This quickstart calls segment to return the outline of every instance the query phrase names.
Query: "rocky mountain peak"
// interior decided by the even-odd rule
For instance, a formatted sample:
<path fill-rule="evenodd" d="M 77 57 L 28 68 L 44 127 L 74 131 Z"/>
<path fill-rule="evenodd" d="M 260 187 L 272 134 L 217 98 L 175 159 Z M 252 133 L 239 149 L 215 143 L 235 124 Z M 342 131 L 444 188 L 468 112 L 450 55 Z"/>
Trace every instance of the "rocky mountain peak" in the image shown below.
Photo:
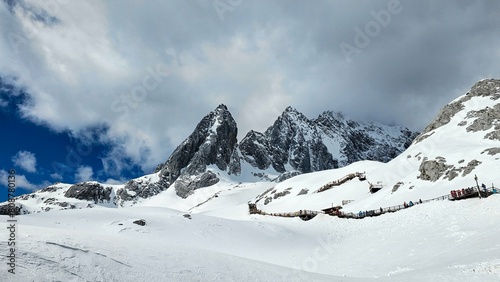
<path fill-rule="evenodd" d="M 444 125 L 448 124 L 455 115 L 465 109 L 465 103 L 475 98 L 488 97 L 492 100 L 496 100 L 500 99 L 500 79 L 483 79 L 472 86 L 470 90 L 464 95 L 444 106 L 439 112 L 437 116 L 424 130 L 415 140 L 415 142 L 419 142 L 428 137 L 429 135 L 428 133 Z M 465 117 L 469 114 L 467 113 L 463 116 Z M 492 115 L 496 115 L 493 112 Z"/>
<path fill-rule="evenodd" d="M 323 113 L 319 115 L 317 119 L 315 119 L 315 122 L 323 126 L 333 128 L 340 128 L 346 125 L 346 118 L 341 112 L 325 111 Z"/>
<path fill-rule="evenodd" d="M 198 124 L 192 134 L 177 147 L 167 161 L 161 168 L 161 174 L 162 178 L 167 179 L 169 183 L 177 182 L 176 191 L 179 196 L 186 197 L 190 191 L 207 185 L 216 183 L 215 175 L 207 173 L 207 166 L 214 165 L 220 170 L 235 174 L 239 172 L 239 159 L 234 156 L 235 150 L 237 146 L 237 125 L 229 111 L 225 105 L 220 104 L 216 109 L 205 116 Z M 199 182 L 190 181 L 188 186 L 182 184 L 187 182 L 191 176 L 198 176 Z"/>
<path fill-rule="evenodd" d="M 226 105 L 224 104 L 219 104 L 215 110 L 214 110 L 215 112 L 224 111 L 228 111 L 228 109 Z"/>
<path fill-rule="evenodd" d="M 466 95 L 477 97 L 491 96 L 492 98 L 496 100 L 499 98 L 500 94 L 500 79 L 494 79 L 490 78 L 488 79 L 484 79 L 478 82 L 472 86 L 470 90 Z"/>
<path fill-rule="evenodd" d="M 238 145 L 237 138 L 238 131 L 236 122 L 225 105 L 221 104 L 212 111 L 203 117 L 194 130 L 174 151 L 165 162 L 157 166 L 155 173 L 131 180 L 120 187 L 111 187 L 105 184 L 90 182 L 71 184 L 52 185 L 36 193 L 23 196 L 22 201 L 45 201 L 39 206 L 46 210 L 87 207 L 98 205 L 118 207 L 133 205 L 143 199 L 152 197 L 167 189 L 174 189 L 178 196 L 185 198 L 192 194 L 194 190 L 216 184 L 219 180 L 220 174 L 235 176 L 234 180 L 253 181 L 237 177 L 251 177 L 280 182 L 298 174 L 335 168 L 362 159 L 369 159 L 385 161 L 401 152 L 412 137 L 411 134 L 401 134 L 395 137 L 388 134 L 387 127 L 378 128 L 371 123 L 359 124 L 345 118 L 340 114 L 325 111 L 318 119 L 309 119 L 292 107 L 288 107 L 264 133 L 250 130 Z M 50 198 L 43 200 L 49 196 L 43 193 L 51 193 Z M 63 192 L 63 197 L 54 196 Z M 246 171 L 242 173 L 242 162 Z"/>
<path fill-rule="evenodd" d="M 290 106 L 288 106 L 282 113 L 278 119 L 281 118 L 281 119 L 294 120 L 306 120 L 307 118 L 300 112 L 296 109 Z"/>
<path fill-rule="evenodd" d="M 404 127 L 390 127 L 372 123 L 359 123 L 346 118 L 343 114 L 325 110 L 317 119 L 309 119 L 292 107 L 288 107 L 264 133 L 250 131 L 240 144 L 240 149 L 243 159 L 254 166 L 263 169 L 273 168 L 276 172 L 283 173 L 290 169 L 303 173 L 334 168 L 346 165 L 356 161 L 367 159 L 387 162 L 408 147 L 416 135 Z"/>
<path fill-rule="evenodd" d="M 295 109 L 295 108 L 291 106 L 287 106 L 283 112 L 282 115 L 291 114 L 298 114 L 301 113 L 296 110 L 298 109 Z"/>

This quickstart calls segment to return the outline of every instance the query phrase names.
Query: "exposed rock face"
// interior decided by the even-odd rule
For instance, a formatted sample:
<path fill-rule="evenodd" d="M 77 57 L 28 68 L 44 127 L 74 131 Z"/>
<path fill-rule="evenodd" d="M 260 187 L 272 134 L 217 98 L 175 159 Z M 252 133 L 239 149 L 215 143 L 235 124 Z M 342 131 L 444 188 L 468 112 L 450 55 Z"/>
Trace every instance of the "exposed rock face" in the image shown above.
<path fill-rule="evenodd" d="M 72 186 L 67 190 L 64 196 L 70 198 L 74 198 L 82 200 L 94 201 L 96 203 L 105 201 L 109 201 L 111 200 L 110 196 L 113 188 L 108 187 L 104 188 L 101 184 L 90 182 L 82 182 L 84 183 L 79 183 Z"/>
<path fill-rule="evenodd" d="M 492 100 L 496 100 L 500 99 L 500 80 L 496 79 L 484 79 L 475 84 L 467 94 L 461 98 L 447 105 L 441 109 L 436 119 L 427 126 L 421 134 L 415 140 L 415 142 L 419 142 L 426 138 L 429 132 L 450 122 L 450 121 L 456 114 L 464 109 L 464 103 L 470 100 L 474 97 L 488 97 Z M 494 125 L 498 125 L 500 118 L 500 105 L 497 104 L 494 108 L 489 108 L 478 111 L 472 111 L 467 114 L 467 118 L 477 118 L 471 125 L 467 127 L 467 131 L 472 131 L 474 132 L 486 130 L 490 128 Z M 500 140 L 500 125 L 495 128 L 496 131 L 491 133 L 485 138 Z M 463 126 L 467 124 L 462 121 L 458 125 Z"/>
<path fill-rule="evenodd" d="M 461 174 L 463 178 L 464 177 L 471 173 L 477 166 L 481 164 L 481 161 L 475 160 L 475 159 L 468 162 L 466 166 L 456 167 L 454 165 L 450 165 L 446 164 L 446 160 L 441 157 L 437 157 L 436 160 L 424 160 L 421 164 L 419 169 L 420 173 L 418 177 L 419 179 L 431 181 L 433 182 L 439 179 L 444 175 L 444 179 L 452 180 Z M 463 163 L 462 159 L 459 163 Z"/>
<path fill-rule="evenodd" d="M 157 170 L 161 172 L 161 177 L 171 184 L 182 176 L 178 184 L 175 185 L 177 194 L 182 197 L 186 197 L 191 190 L 203 187 L 210 184 L 216 183 L 213 173 L 206 173 L 207 166 L 214 165 L 222 171 L 226 171 L 230 174 L 239 174 L 241 170 L 240 163 L 237 153 L 237 127 L 236 123 L 225 105 L 219 105 L 215 110 L 204 117 L 196 127 L 192 134 L 176 148 L 167 161 Z M 187 182 L 190 176 L 195 176 L 188 185 Z"/>
<path fill-rule="evenodd" d="M 495 127 L 495 130 L 500 130 L 500 104 L 496 104 L 493 108 L 488 107 L 484 109 L 477 111 L 472 111 L 467 114 L 467 118 L 475 118 L 471 125 L 470 125 L 465 129 L 469 132 L 485 131 Z"/>
<path fill-rule="evenodd" d="M 482 163 L 481 161 L 473 160 L 471 160 L 467 165 L 467 166 L 463 168 L 463 172 L 462 176 L 465 176 L 472 172 L 476 167 Z"/>
<path fill-rule="evenodd" d="M 176 194 L 181 197 L 185 198 L 191 194 L 195 190 L 201 188 L 210 186 L 216 184 L 219 180 L 214 173 L 210 171 L 205 172 L 197 175 L 193 177 L 189 175 L 183 175 L 176 180 L 175 185 Z"/>
<path fill-rule="evenodd" d="M 298 194 L 297 196 L 302 195 L 306 195 L 307 194 L 309 190 L 307 189 L 301 189 L 301 190 Z"/>
<path fill-rule="evenodd" d="M 500 153 L 500 147 L 496 147 L 492 148 L 489 148 L 484 150 L 481 154 L 485 153 L 485 152 L 489 155 L 495 155 Z"/>
<path fill-rule="evenodd" d="M 263 170 L 268 168 L 273 162 L 269 154 L 271 150 L 271 143 L 270 145 L 267 138 L 264 134 L 251 130 L 244 138 L 241 142 L 239 146 L 241 152 L 246 162 L 259 169 Z"/>
<path fill-rule="evenodd" d="M 398 182 L 393 186 L 392 191 L 392 193 L 396 192 L 404 183 L 402 182 Z"/>
<path fill-rule="evenodd" d="M 287 165 L 297 171 L 304 173 L 334 168 L 347 165 L 360 160 L 374 160 L 386 162 L 395 157 L 410 145 L 416 134 L 403 127 L 389 127 L 374 123 L 367 123 L 361 124 L 345 118 L 343 115 L 331 112 L 325 112 L 316 119 L 310 120 L 293 108 L 288 107 L 272 126 L 263 133 L 250 131 L 241 142 L 239 147 L 244 160 L 253 166 L 262 169 L 273 168 L 278 172 L 285 172 Z"/>
<path fill-rule="evenodd" d="M 261 169 L 267 169 L 270 165 L 278 172 L 284 173 L 286 164 L 290 164 L 293 169 L 302 172 L 309 172 L 333 168 L 337 167 L 336 162 L 328 151 L 327 147 L 323 144 L 321 137 L 314 123 L 310 121 L 302 114 L 289 106 L 268 130 L 263 134 L 253 131 L 249 132 L 245 138 L 241 141 L 240 150 L 243 158 L 249 163 Z"/>
<path fill-rule="evenodd" d="M 432 160 L 426 160 L 421 163 L 421 164 L 419 168 L 420 174 L 418 177 L 419 179 L 431 181 L 433 182 L 439 179 L 448 169 L 452 167 L 453 166 L 447 165 L 442 161 Z"/>
<path fill-rule="evenodd" d="M 124 202 L 130 201 L 135 203 L 141 198 L 149 198 L 159 193 L 168 188 L 170 184 L 165 179 L 161 179 L 157 182 L 154 182 L 143 179 L 135 179 L 131 180 L 125 184 L 124 188 L 119 189 L 116 191 L 115 204 L 123 206 Z"/>
<path fill-rule="evenodd" d="M 271 181 L 277 182 L 281 182 L 293 177 L 301 174 L 301 172 L 299 171 L 291 171 L 280 174 L 277 178 L 276 178 Z"/>
<path fill-rule="evenodd" d="M 328 147 L 334 147 L 339 145 L 340 151 L 331 153 L 338 159 L 338 166 L 344 166 L 362 160 L 371 160 L 387 162 L 400 154 L 410 145 L 417 134 L 404 127 L 396 126 L 388 126 L 372 122 L 361 123 L 348 119 L 341 114 L 328 111 L 320 115 L 314 122 L 318 124 L 319 129 L 322 133 L 322 138 Z"/>
<path fill-rule="evenodd" d="M 496 140 L 500 141 L 500 126 L 496 126 L 495 129 L 495 131 L 493 131 L 485 135 L 485 139 Z"/>
<path fill-rule="evenodd" d="M 155 172 L 159 172 L 164 182 L 160 188 L 167 187 L 175 182 L 176 193 L 182 197 L 186 197 L 195 189 L 212 185 L 217 181 L 214 173 L 206 173 L 208 166 L 213 165 L 229 174 L 237 175 L 241 174 L 241 161 L 245 162 L 257 169 L 251 174 L 265 180 L 282 181 L 298 174 L 335 168 L 357 161 L 367 159 L 387 162 L 406 149 L 416 135 L 406 128 L 382 126 L 374 123 L 360 124 L 345 118 L 341 115 L 326 111 L 316 119 L 310 120 L 293 108 L 289 106 L 264 133 L 251 131 L 237 144 L 237 125 L 225 105 L 219 105 L 215 110 L 204 117 L 189 137 L 177 147 L 167 161 L 156 168 Z M 270 168 L 282 175 L 271 177 L 262 171 Z M 118 198 L 129 199 L 128 193 L 119 193 Z M 134 186 L 127 191 L 137 191 Z"/>
<path fill-rule="evenodd" d="M 141 220 L 137 220 L 133 221 L 133 223 L 141 226 L 145 226 L 146 225 L 146 221 L 143 219 L 139 219 Z"/>
<path fill-rule="evenodd" d="M 8 202 L 7 204 L 1 205 L 0 206 L 0 215 L 20 215 L 21 213 L 21 208 L 17 205 L 14 204 L 9 206 Z"/>
<path fill-rule="evenodd" d="M 466 96 L 466 99 L 463 100 L 462 99 L 452 103 L 448 104 L 443 108 L 440 111 L 436 119 L 428 125 L 417 139 L 417 142 L 421 141 L 421 136 L 450 122 L 451 118 L 457 113 L 464 109 L 463 101 L 464 103 L 465 101 L 466 100 L 470 100 L 470 97 Z"/>
<path fill-rule="evenodd" d="M 161 169 L 162 175 L 175 179 L 181 175 L 181 170 L 183 170 L 183 174 L 193 175 L 204 172 L 207 165 L 215 164 L 220 169 L 224 171 L 228 170 L 234 174 L 235 168 L 230 167 L 231 159 L 237 143 L 237 125 L 225 105 L 219 105 L 215 111 L 211 112 L 202 119 L 193 132 L 182 144 L 177 147 Z"/>

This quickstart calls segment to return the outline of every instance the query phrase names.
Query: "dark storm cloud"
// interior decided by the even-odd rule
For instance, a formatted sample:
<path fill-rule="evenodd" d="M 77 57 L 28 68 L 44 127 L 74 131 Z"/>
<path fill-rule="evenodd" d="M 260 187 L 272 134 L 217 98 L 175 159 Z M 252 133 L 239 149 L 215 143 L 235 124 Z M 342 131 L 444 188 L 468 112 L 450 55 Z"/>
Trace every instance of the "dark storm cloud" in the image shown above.
<path fill-rule="evenodd" d="M 116 140 L 116 147 L 104 161 L 113 161 L 113 166 L 119 173 L 120 165 L 115 161 L 121 157 L 150 169 L 165 158 L 192 130 L 202 117 L 221 103 L 227 104 L 239 126 L 240 138 L 250 129 L 265 130 L 289 104 L 313 118 L 325 110 L 341 111 L 352 117 L 408 126 L 414 130 L 421 130 L 447 102 L 466 92 L 473 83 L 484 77 L 498 77 L 500 52 L 500 5 L 498 1 L 412 1 L 408 0 L 356 1 L 241 1 L 234 0 L 196 1 L 71 1 L 53 0 L 57 5 L 42 7 L 45 17 L 58 19 L 58 25 L 38 26 L 30 14 L 14 5 L 5 4 L 0 9 L 2 37 L 9 40 L 0 41 L 0 75 L 18 78 L 17 83 L 32 96 L 32 104 L 23 107 L 23 114 L 29 119 L 76 132 L 106 121 L 109 125 L 106 140 Z M 168 73 L 139 97 L 135 91 L 142 87 L 153 69 L 158 67 Z M 28 6 L 36 7 L 36 1 L 26 1 Z M 118 105 L 127 108 L 126 112 L 116 110 Z"/>

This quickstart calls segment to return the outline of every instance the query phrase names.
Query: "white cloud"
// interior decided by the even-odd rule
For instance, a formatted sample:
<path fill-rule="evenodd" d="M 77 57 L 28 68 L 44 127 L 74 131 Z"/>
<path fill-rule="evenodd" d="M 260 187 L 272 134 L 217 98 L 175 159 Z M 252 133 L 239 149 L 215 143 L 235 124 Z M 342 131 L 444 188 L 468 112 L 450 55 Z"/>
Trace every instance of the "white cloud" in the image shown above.
<path fill-rule="evenodd" d="M 120 185 L 125 183 L 129 180 L 118 180 L 110 178 L 109 178 L 105 181 L 101 183 L 105 184 L 116 185 Z"/>
<path fill-rule="evenodd" d="M 12 83 L 25 89 L 32 100 L 21 107 L 23 116 L 33 121 L 46 124 L 55 130 L 69 130 L 75 133 L 106 121 L 110 128 L 105 140 L 113 140 L 115 147 L 103 160 L 106 173 L 118 175 L 132 163 L 141 165 L 147 173 L 165 160 L 177 145 L 190 134 L 199 120 L 220 103 L 226 104 L 238 123 L 240 139 L 249 129 L 264 131 L 289 104 L 312 118 L 325 110 L 341 110 L 353 117 L 366 116 L 378 121 L 395 121 L 417 129 L 432 119 L 432 114 L 455 96 L 455 89 L 470 87 L 479 76 L 498 72 L 496 46 L 500 45 L 497 29 L 500 19 L 493 14 L 499 4 L 476 2 L 468 6 L 466 14 L 460 4 L 445 4 L 452 6 L 445 15 L 432 12 L 443 10 L 442 3 L 408 2 L 386 28 L 347 66 L 338 46 L 343 41 L 353 44 L 354 28 L 373 20 L 371 10 L 379 11 L 387 6 L 387 1 L 380 0 L 362 6 L 352 1 L 330 3 L 326 1 L 312 4 L 297 1 L 292 4 L 278 1 L 262 4 L 250 1 L 225 14 L 222 22 L 210 1 L 160 1 L 153 5 L 144 5 L 139 1 L 49 1 L 57 5 L 45 5 L 46 11 L 60 21 L 49 25 L 36 21 L 32 15 L 16 5 L 12 14 L 4 2 L 0 2 L 0 36 L 6 40 L 0 40 L 0 76 L 12 79 Z M 43 7 L 43 1 L 25 0 L 26 5 Z M 416 105 L 407 101 L 420 101 Z"/>
<path fill-rule="evenodd" d="M 1 98 L 0 99 L 0 107 L 4 107 L 8 106 L 9 103 L 7 103 L 9 102 Z"/>
<path fill-rule="evenodd" d="M 92 180 L 93 175 L 93 171 L 92 167 L 88 166 L 79 166 L 76 171 L 75 176 L 75 180 L 76 182 L 80 182 Z"/>
<path fill-rule="evenodd" d="M 16 188 L 21 188 L 33 191 L 36 190 L 40 188 L 47 183 L 44 183 L 40 185 L 36 185 L 27 180 L 27 179 L 24 175 L 16 174 L 15 175 L 15 180 Z M 8 172 L 4 170 L 0 170 L 0 177 L 1 185 L 7 187 L 9 173 Z"/>
<path fill-rule="evenodd" d="M 61 174 L 57 173 L 53 173 L 49 175 L 51 176 L 50 177 L 56 180 L 62 180 L 63 178 L 63 176 Z"/>
<path fill-rule="evenodd" d="M 27 151 L 22 150 L 17 153 L 12 159 L 13 162 L 16 166 L 20 167 L 26 171 L 32 173 L 36 172 L 36 158 L 34 153 Z"/>

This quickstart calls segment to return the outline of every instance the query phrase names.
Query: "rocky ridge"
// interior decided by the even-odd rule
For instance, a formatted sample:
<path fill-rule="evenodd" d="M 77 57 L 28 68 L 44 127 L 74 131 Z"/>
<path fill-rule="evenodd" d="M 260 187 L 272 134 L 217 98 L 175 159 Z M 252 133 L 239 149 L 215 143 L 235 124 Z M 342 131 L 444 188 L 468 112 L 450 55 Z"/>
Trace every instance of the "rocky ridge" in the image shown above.
<path fill-rule="evenodd" d="M 475 84 L 465 95 L 448 104 L 441 109 L 437 116 L 423 131 L 415 140 L 415 142 L 419 142 L 432 135 L 434 130 L 449 123 L 454 116 L 465 108 L 465 103 L 471 101 L 472 98 L 477 97 L 486 97 L 494 101 L 500 100 L 500 80 L 496 79 L 483 79 Z M 493 127 L 495 128 L 495 131 L 489 133 L 484 137 L 493 140 L 500 140 L 500 123 L 498 122 L 500 119 L 500 104 L 497 103 L 493 108 L 487 107 L 478 111 L 473 110 L 465 113 L 462 121 L 456 125 L 460 126 L 464 126 L 468 124 L 466 119 L 475 119 L 467 128 L 468 132 L 486 131 Z"/>
<path fill-rule="evenodd" d="M 315 119 L 309 119 L 292 107 L 288 107 L 264 133 L 253 131 L 248 132 L 241 142 L 237 140 L 238 130 L 236 122 L 226 106 L 221 104 L 213 111 L 203 117 L 194 130 L 174 151 L 164 163 L 158 165 L 153 174 L 133 179 L 122 185 L 107 185 L 91 181 L 74 184 L 55 184 L 34 193 L 15 198 L 21 207 L 20 212 L 24 213 L 57 209 L 87 208 L 96 206 L 119 207 L 134 205 L 142 199 L 150 198 L 171 187 L 179 197 L 186 198 L 197 189 L 213 185 L 219 181 L 219 173 L 223 172 L 236 179 L 242 174 L 242 167 L 250 168 L 255 180 L 263 180 L 280 182 L 299 174 L 340 167 L 359 160 L 368 159 L 386 162 L 403 151 L 411 142 L 416 134 L 403 127 L 391 127 L 373 123 L 359 123 L 332 112 L 325 112 Z M 23 202 L 40 206 L 37 211 L 23 209 Z"/>
<path fill-rule="evenodd" d="M 197 189 L 215 184 L 218 180 L 217 174 L 206 168 L 213 166 L 229 175 L 238 177 L 241 173 L 241 166 L 250 167 L 255 178 L 279 182 L 299 174 L 336 168 L 364 159 L 386 162 L 404 151 L 416 135 L 404 127 L 391 127 L 374 123 L 359 123 L 346 118 L 342 115 L 331 112 L 325 112 L 316 119 L 309 119 L 292 107 L 288 107 L 264 133 L 249 131 L 238 145 L 236 138 L 237 134 L 237 125 L 225 105 L 219 105 L 215 110 L 204 117 L 190 136 L 177 147 L 166 162 L 158 166 L 156 172 L 160 172 L 161 178 L 174 185 L 177 195 L 184 198 Z"/>

